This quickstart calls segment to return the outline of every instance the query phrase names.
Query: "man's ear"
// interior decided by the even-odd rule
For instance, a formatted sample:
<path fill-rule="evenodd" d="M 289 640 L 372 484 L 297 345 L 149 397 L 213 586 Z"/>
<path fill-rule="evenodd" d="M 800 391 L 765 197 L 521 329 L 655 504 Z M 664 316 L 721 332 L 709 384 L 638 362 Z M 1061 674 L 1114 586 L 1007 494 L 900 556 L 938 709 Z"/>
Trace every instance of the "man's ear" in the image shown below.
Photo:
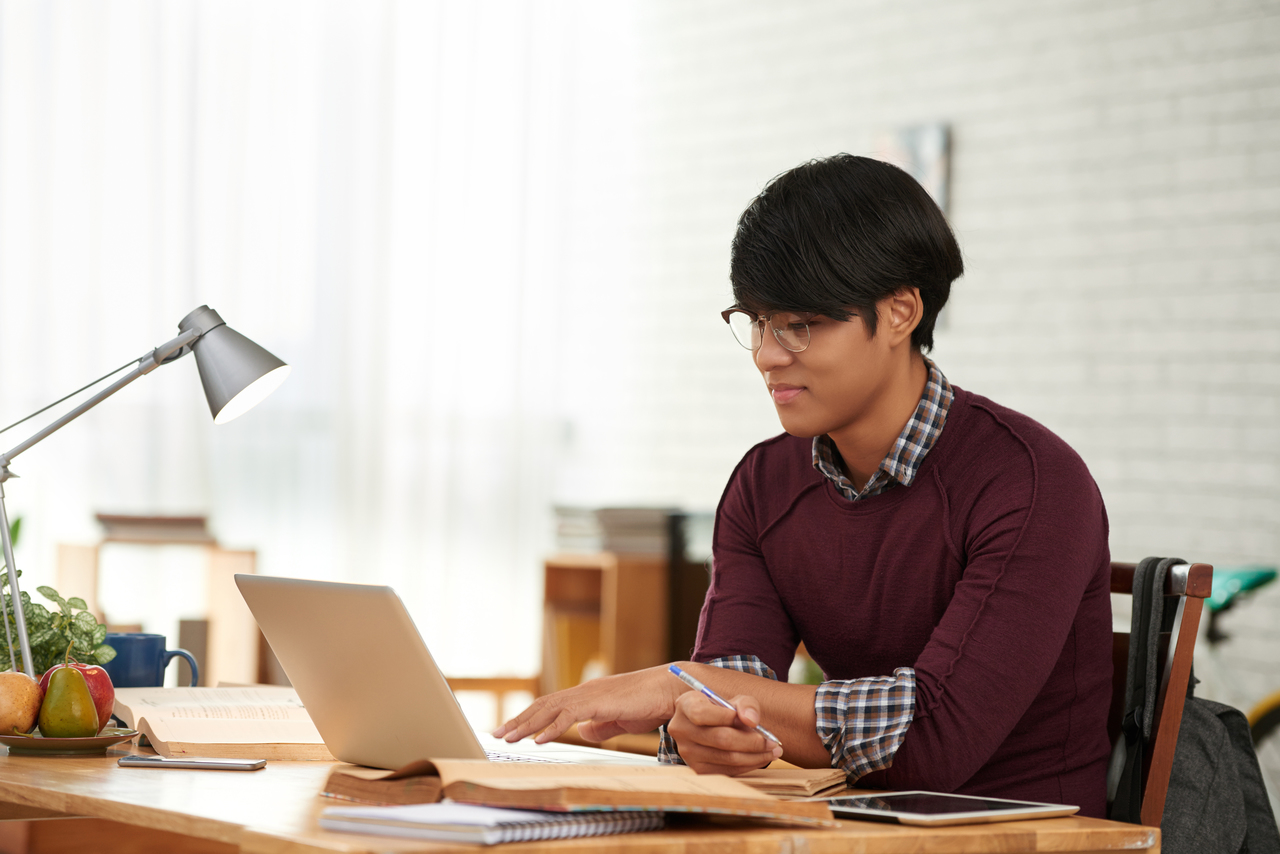
<path fill-rule="evenodd" d="M 917 287 L 904 287 L 882 301 L 878 307 L 880 314 L 880 323 L 890 346 L 896 346 L 905 340 L 909 340 L 912 333 L 921 321 L 923 314 L 923 302 Z"/>

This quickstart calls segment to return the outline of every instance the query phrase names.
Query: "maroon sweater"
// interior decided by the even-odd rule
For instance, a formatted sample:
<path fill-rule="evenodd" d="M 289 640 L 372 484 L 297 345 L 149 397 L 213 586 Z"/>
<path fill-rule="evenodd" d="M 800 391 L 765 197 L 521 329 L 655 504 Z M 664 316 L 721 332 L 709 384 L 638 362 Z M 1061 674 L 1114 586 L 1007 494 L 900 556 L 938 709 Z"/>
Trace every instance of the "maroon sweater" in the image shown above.
<path fill-rule="evenodd" d="M 918 685 L 914 718 L 890 768 L 861 778 L 860 787 L 971 793 L 1079 805 L 1083 815 L 1105 816 L 1105 770 L 1110 750 L 1106 728 L 1112 674 L 1108 531 L 1102 498 L 1083 461 L 1062 440 L 1031 419 L 957 387 L 944 429 L 910 485 L 852 503 L 812 466 L 811 440 L 782 435 L 754 447 L 739 464 L 726 488 L 716 519 L 713 581 L 703 608 L 694 658 L 700 661 L 731 655 L 756 655 L 778 674 L 785 674 L 801 639 L 830 681 L 891 675 L 896 667 L 914 666 Z"/>

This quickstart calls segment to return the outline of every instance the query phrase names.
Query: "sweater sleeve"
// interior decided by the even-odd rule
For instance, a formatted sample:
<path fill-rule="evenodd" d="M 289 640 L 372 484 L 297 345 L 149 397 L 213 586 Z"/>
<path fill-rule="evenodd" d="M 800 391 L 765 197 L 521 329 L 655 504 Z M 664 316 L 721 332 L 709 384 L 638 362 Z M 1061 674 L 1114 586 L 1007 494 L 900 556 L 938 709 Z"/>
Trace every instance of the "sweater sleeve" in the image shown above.
<path fill-rule="evenodd" d="M 756 536 L 763 526 L 756 518 L 757 510 L 752 499 L 754 488 L 751 467 L 755 454 L 747 454 L 730 479 L 716 514 L 711 580 L 700 618 L 693 660 L 703 662 L 740 656 L 755 656 L 774 673 L 787 674 L 799 642 L 798 633 L 769 574 Z"/>
<path fill-rule="evenodd" d="M 955 791 L 987 763 L 1023 719 L 1059 663 L 1089 584 L 1109 560 L 1103 502 L 1082 461 L 1064 447 L 1061 452 L 1013 458 L 987 472 L 989 478 L 968 507 L 952 508 L 965 559 L 963 574 L 942 617 L 914 665 L 916 686 L 914 718 L 890 768 L 862 780 L 864 786 Z"/>
<path fill-rule="evenodd" d="M 777 679 L 774 673 L 787 673 L 799 642 L 798 634 L 769 575 L 756 533 L 766 527 L 756 516 L 750 454 L 732 476 L 717 512 L 712 580 L 701 617 L 694 660 Z M 915 698 L 914 673 L 910 667 L 901 667 L 891 676 L 822 682 L 815 696 L 816 732 L 831 755 L 832 767 L 840 767 L 853 779 L 890 766 L 912 720 Z M 675 746 L 663 728 L 663 761 L 679 761 Z"/>

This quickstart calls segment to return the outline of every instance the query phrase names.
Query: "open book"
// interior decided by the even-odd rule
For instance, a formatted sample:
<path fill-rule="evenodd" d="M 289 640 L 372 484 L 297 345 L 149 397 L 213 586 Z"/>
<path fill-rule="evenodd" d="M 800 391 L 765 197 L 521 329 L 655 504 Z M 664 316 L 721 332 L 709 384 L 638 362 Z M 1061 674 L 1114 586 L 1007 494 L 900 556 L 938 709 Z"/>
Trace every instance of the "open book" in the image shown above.
<path fill-rule="evenodd" d="M 707 813 L 762 818 L 801 824 L 828 824 L 833 818 L 824 802 L 785 800 L 759 791 L 735 779 L 719 775 L 698 775 L 685 766 L 662 765 L 630 766 L 556 765 L 440 759 L 419 761 L 389 773 L 350 768 L 335 768 L 325 786 L 325 793 L 357 800 L 398 803 L 427 802 L 442 797 L 461 803 L 560 812 L 615 810 Z"/>
<path fill-rule="evenodd" d="M 259 758 L 273 760 L 334 760 L 293 688 L 277 686 L 207 688 L 116 688 L 114 712 L 126 725 L 144 733 L 158 753 L 167 756 L 204 756 L 224 758 Z"/>

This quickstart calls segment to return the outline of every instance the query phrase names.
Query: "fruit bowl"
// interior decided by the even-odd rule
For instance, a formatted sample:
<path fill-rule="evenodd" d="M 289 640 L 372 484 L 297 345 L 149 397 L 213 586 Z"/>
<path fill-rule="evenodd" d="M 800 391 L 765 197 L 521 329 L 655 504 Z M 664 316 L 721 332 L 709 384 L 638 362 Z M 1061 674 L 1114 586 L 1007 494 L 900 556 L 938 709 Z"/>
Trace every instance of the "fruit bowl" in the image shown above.
<path fill-rule="evenodd" d="M 106 727 L 97 736 L 74 738 L 46 738 L 39 734 L 38 729 L 31 737 L 14 734 L 0 734 L 0 743 L 8 746 L 10 756 L 84 756 L 105 755 L 108 747 L 130 740 L 139 734 L 137 730 L 115 727 Z"/>

